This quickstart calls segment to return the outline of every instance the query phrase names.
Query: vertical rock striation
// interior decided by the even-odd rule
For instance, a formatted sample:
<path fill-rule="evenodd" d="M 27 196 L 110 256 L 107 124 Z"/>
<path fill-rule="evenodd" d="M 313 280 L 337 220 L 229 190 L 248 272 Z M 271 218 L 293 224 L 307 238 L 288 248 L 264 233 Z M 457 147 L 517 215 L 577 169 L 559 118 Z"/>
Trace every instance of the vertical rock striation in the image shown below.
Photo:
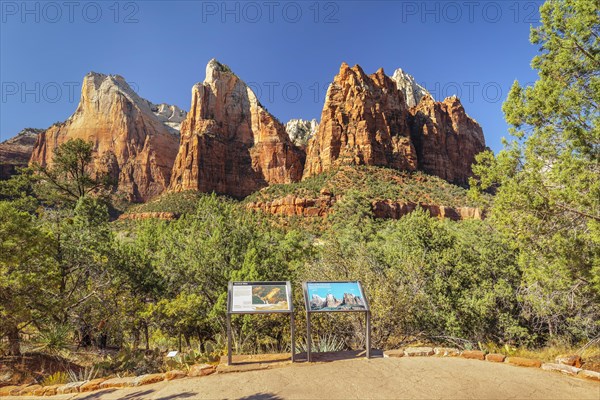
<path fill-rule="evenodd" d="M 263 107 L 251 89 L 226 66 L 213 59 L 207 64 L 205 82 L 196 84 L 192 89 L 192 98 L 190 111 L 181 128 L 181 140 L 179 152 L 175 161 L 170 189 L 174 191 L 197 190 L 204 192 L 215 192 L 236 197 L 243 197 L 269 184 L 290 183 L 301 179 L 304 160 L 304 153 L 292 143 L 287 134 L 284 126 Z"/>
<path fill-rule="evenodd" d="M 29 162 L 50 166 L 55 149 L 67 140 L 79 138 L 93 143 L 94 153 L 93 166 L 94 170 L 108 173 L 118 180 L 118 191 L 124 194 L 131 201 L 145 201 L 163 192 L 169 186 L 171 171 L 178 147 L 178 135 L 155 115 L 150 107 L 151 103 L 138 96 L 121 76 L 90 73 L 84 77 L 80 102 L 74 114 L 64 122 L 52 126 L 38 136 Z"/>

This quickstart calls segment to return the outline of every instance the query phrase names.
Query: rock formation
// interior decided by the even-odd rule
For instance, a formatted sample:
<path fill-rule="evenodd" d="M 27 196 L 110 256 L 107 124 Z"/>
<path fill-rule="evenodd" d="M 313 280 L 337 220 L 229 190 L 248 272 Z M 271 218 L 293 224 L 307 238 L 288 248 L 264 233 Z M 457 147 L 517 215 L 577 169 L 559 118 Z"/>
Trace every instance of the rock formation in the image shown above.
<path fill-rule="evenodd" d="M 327 294 L 326 299 L 326 307 L 331 308 L 335 308 L 341 305 L 342 304 L 342 300 L 336 299 L 334 295 L 332 294 Z"/>
<path fill-rule="evenodd" d="M 158 104 L 149 103 L 150 109 L 157 117 L 161 122 L 172 130 L 172 133 L 179 134 L 180 130 L 181 123 L 185 120 L 187 113 L 178 107 L 174 105 L 170 105 L 165 103 Z"/>
<path fill-rule="evenodd" d="M 298 146 L 305 148 L 309 141 L 316 133 L 318 129 L 319 124 L 316 119 L 308 120 L 296 119 L 292 119 L 287 122 L 285 127 L 288 135 L 293 143 Z"/>
<path fill-rule="evenodd" d="M 318 309 L 325 307 L 327 303 L 325 299 L 315 294 L 311 298 L 310 302 L 310 306 L 311 310 Z"/>
<path fill-rule="evenodd" d="M 38 136 L 30 162 L 45 165 L 51 164 L 54 150 L 61 144 L 71 139 L 79 138 L 93 143 L 95 155 L 93 162 L 94 170 L 108 173 L 118 180 L 118 191 L 126 195 L 130 201 L 144 201 L 164 191 L 169 185 L 171 171 L 178 147 L 178 137 L 172 127 L 165 125 L 169 118 L 157 117 L 150 107 L 151 103 L 139 97 L 129 86 L 122 76 L 90 73 L 83 80 L 81 99 L 75 113 L 63 123 L 55 124 Z"/>
<path fill-rule="evenodd" d="M 385 166 L 398 169 L 411 170 L 416 169 L 417 163 L 415 150 L 410 140 L 410 129 L 408 123 L 408 113 L 406 103 L 395 82 L 380 69 L 374 74 L 367 76 L 358 65 L 351 68 L 344 62 L 338 74 L 328 89 L 319 127 L 317 134 L 309 142 L 303 177 L 309 177 L 341 165 L 366 165 Z"/>
<path fill-rule="evenodd" d="M 431 96 L 427 94 L 418 105 L 410 109 L 411 116 L 411 137 L 417 152 L 418 168 L 430 174 L 435 175 L 455 184 L 462 185 L 468 184 L 468 178 L 472 175 L 471 166 L 475 160 L 475 155 L 482 151 L 486 148 L 482 129 L 477 122 L 467 115 L 458 97 L 450 97 L 441 102 L 436 102 Z"/>
<path fill-rule="evenodd" d="M 408 107 L 413 107 L 417 105 L 421 100 L 424 96 L 429 95 L 429 92 L 423 87 L 417 83 L 413 76 L 408 74 L 399 68 L 394 73 L 391 79 L 396 82 L 397 88 L 403 93 L 406 103 Z"/>
<path fill-rule="evenodd" d="M 270 184 L 295 182 L 301 179 L 304 160 L 304 153 L 292 143 L 287 134 L 284 126 L 263 107 L 251 89 L 226 66 L 213 59 L 207 64 L 205 82 L 196 84 L 192 90 L 191 109 L 181 127 L 181 144 L 174 166 L 170 189 L 175 192 L 192 189 L 204 192 L 215 192 L 236 197 L 243 197 Z"/>
<path fill-rule="evenodd" d="M 319 128 L 315 136 L 309 141 L 303 177 L 306 178 L 342 165 L 365 165 L 380 166 L 409 171 L 419 169 L 455 184 L 465 185 L 472 174 L 471 168 L 475 155 L 485 149 L 485 143 L 481 127 L 467 115 L 459 100 L 455 96 L 437 103 L 426 90 L 415 82 L 414 78 L 398 69 L 392 78 L 387 77 L 381 69 L 371 75 L 366 75 L 359 66 L 350 67 L 344 63 L 328 90 Z M 409 109 L 407 101 L 414 106 Z"/>
<path fill-rule="evenodd" d="M 33 151 L 34 145 L 39 134 L 44 131 L 41 129 L 27 128 L 19 132 L 16 136 L 1 143 L 0 144 L 0 180 L 8 179 L 17 172 L 16 169 L 20 167 L 26 167 Z"/>
<path fill-rule="evenodd" d="M 468 220 L 472 219 L 481 220 L 485 219 L 485 213 L 482 209 L 473 207 L 453 207 L 435 204 L 409 202 L 405 201 L 383 200 L 372 200 L 371 207 L 374 217 L 384 219 L 399 219 L 403 216 L 408 214 L 419 207 L 429 212 L 432 217 L 436 217 L 441 219 L 460 220 Z M 288 217 L 292 216 L 313 217 L 324 217 L 328 215 L 332 212 L 334 204 L 342 200 L 342 197 L 337 197 L 321 195 L 317 198 L 305 198 L 292 195 L 270 201 L 260 201 L 247 203 L 246 208 L 250 210 Z"/>

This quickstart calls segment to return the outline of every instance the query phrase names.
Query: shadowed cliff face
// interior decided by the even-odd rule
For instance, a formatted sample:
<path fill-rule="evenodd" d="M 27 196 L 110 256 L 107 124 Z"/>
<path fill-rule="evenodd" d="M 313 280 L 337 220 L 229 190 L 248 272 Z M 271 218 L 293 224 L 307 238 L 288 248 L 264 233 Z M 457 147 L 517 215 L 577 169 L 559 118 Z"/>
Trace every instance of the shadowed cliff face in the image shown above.
<path fill-rule="evenodd" d="M 471 168 L 475 155 L 485 149 L 485 143 L 481 127 L 467 115 L 459 100 L 453 97 L 438 103 L 407 74 L 399 69 L 392 79 L 385 75 L 382 69 L 371 75 L 366 75 L 359 66 L 350 67 L 344 63 L 328 90 L 318 130 L 315 136 L 309 141 L 303 178 L 309 177 L 342 165 L 360 165 L 381 166 L 410 171 L 418 169 L 460 185 L 467 184 L 472 172 Z M 409 97 L 414 107 L 408 108 L 405 97 Z"/>
<path fill-rule="evenodd" d="M 176 191 L 193 189 L 205 192 L 215 192 L 238 197 L 243 197 L 270 184 L 297 182 L 301 178 L 304 161 L 304 153 L 291 142 L 282 124 L 262 107 L 252 90 L 228 68 L 212 59 L 207 65 L 205 82 L 193 86 L 190 111 L 181 128 L 181 144 L 174 167 L 170 189 Z"/>
<path fill-rule="evenodd" d="M 452 183 L 463 185 L 468 184 L 468 179 L 472 174 L 471 167 L 475 160 L 475 156 L 486 148 L 482 130 L 478 123 L 467 115 L 459 99 L 455 97 L 450 97 L 441 102 L 435 102 L 431 96 L 426 96 L 419 104 L 410 110 L 411 118 L 411 137 L 417 151 L 418 167 L 422 171 L 442 178 Z"/>
<path fill-rule="evenodd" d="M 17 173 L 17 168 L 27 166 L 33 150 L 36 141 L 38 136 L 43 130 L 39 129 L 27 128 L 19 132 L 16 136 L 1 143 L 0 144 L 0 180 L 8 179 L 13 175 Z"/>
<path fill-rule="evenodd" d="M 67 140 L 79 138 L 94 144 L 93 170 L 106 172 L 118 179 L 118 191 L 125 194 L 130 201 L 145 201 L 163 192 L 169 185 L 171 171 L 178 147 L 178 139 L 176 131 L 164 124 L 151 110 L 151 103 L 139 97 L 129 86 L 122 77 L 93 73 L 89 73 L 83 80 L 81 99 L 77 109 L 73 115 L 63 123 L 53 125 L 44 132 L 40 134 L 34 147 L 30 162 L 50 166 L 55 149 Z"/>

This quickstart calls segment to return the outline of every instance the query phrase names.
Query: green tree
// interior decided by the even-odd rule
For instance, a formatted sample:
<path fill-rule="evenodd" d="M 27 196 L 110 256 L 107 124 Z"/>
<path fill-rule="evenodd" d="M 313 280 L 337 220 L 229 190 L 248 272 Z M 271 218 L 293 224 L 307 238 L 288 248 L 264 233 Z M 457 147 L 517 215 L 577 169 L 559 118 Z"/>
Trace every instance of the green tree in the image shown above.
<path fill-rule="evenodd" d="M 82 198 L 91 194 L 96 194 L 110 187 L 113 183 L 107 174 L 97 170 L 92 170 L 93 144 L 82 139 L 71 139 L 57 147 L 50 165 L 34 165 L 34 169 L 38 172 L 41 181 L 40 192 L 52 200 L 58 201 L 75 202 Z"/>
<path fill-rule="evenodd" d="M 511 236 L 520 250 L 519 260 L 524 272 L 524 281 L 520 292 L 524 316 L 538 332 L 552 336 L 563 334 L 582 339 L 597 335 L 600 330 L 600 113 L 600 4 L 595 0 L 549 0 L 540 8 L 541 25 L 531 31 L 531 42 L 540 47 L 540 54 L 533 59 L 532 65 L 538 72 L 539 78 L 533 85 L 525 87 L 515 82 L 503 107 L 513 138 L 496 157 L 490 151 L 479 155 L 474 170 L 479 179 L 472 180 L 473 191 L 496 189 L 492 215 L 493 222 Z"/>
<path fill-rule="evenodd" d="M 20 210 L 8 201 L 0 201 L 0 337 L 8 336 L 9 342 L 9 354 L 16 355 L 20 354 L 19 332 L 38 318 L 44 311 L 46 304 L 44 300 L 48 295 L 48 289 L 56 281 L 56 277 L 52 272 L 53 268 L 51 240 L 49 233 L 38 225 L 34 215 Z"/>

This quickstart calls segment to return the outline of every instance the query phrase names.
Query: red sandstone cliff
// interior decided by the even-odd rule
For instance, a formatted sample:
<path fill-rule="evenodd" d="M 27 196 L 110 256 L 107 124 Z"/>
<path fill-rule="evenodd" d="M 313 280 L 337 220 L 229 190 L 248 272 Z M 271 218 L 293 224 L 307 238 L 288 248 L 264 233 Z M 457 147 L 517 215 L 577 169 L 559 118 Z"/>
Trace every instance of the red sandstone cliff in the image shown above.
<path fill-rule="evenodd" d="M 63 123 L 55 124 L 39 135 L 32 154 L 30 162 L 45 165 L 51 164 L 54 151 L 59 145 L 71 139 L 79 138 L 93 143 L 95 154 L 92 167 L 97 171 L 107 172 L 118 180 L 118 191 L 125 194 L 130 201 L 144 201 L 163 192 L 169 185 L 172 166 L 178 149 L 178 138 L 176 130 L 166 125 L 151 110 L 152 104 L 138 96 L 121 76 L 90 73 L 83 80 L 81 98 L 77 109 L 73 115 Z"/>
<path fill-rule="evenodd" d="M 328 89 L 319 127 L 315 136 L 309 141 L 303 177 L 309 177 L 341 165 L 362 165 L 385 166 L 397 169 L 410 170 L 416 169 L 417 163 L 415 150 L 410 140 L 410 129 L 408 123 L 408 115 L 406 103 L 395 82 L 380 69 L 374 74 L 367 76 L 358 65 L 351 68 L 343 62 L 338 74 Z"/>
<path fill-rule="evenodd" d="M 463 185 L 468 184 L 468 179 L 472 174 L 471 167 L 475 160 L 475 155 L 482 151 L 486 148 L 482 130 L 478 123 L 467 115 L 459 99 L 455 97 L 446 98 L 443 102 L 435 102 L 431 96 L 426 96 L 419 104 L 410 109 L 411 119 L 411 137 L 417 152 L 418 168 L 425 172 L 442 178 L 452 183 Z"/>
<path fill-rule="evenodd" d="M 204 192 L 215 192 L 236 197 L 244 197 L 261 188 L 271 184 L 296 182 L 301 179 L 304 162 L 304 153 L 291 142 L 282 124 L 264 109 L 251 89 L 226 66 L 213 59 L 207 64 L 205 82 L 196 84 L 192 90 L 192 98 L 190 111 L 181 128 L 181 141 L 178 155 L 174 165 L 170 190 L 179 191 L 194 189 Z"/>

